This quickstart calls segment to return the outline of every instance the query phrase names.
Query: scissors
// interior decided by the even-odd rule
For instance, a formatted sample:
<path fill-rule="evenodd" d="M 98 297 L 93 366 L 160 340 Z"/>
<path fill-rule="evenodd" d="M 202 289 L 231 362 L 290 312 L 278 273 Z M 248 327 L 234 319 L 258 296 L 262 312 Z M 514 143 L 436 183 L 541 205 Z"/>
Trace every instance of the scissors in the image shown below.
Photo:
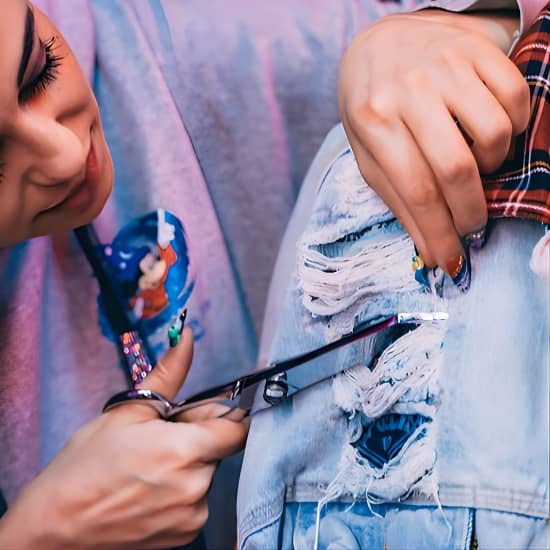
<path fill-rule="evenodd" d="M 419 312 L 413 313 L 401 312 L 374 323 L 365 323 L 355 328 L 353 332 L 345 335 L 336 340 L 314 350 L 277 362 L 272 362 L 265 368 L 234 380 L 226 384 L 216 386 L 178 402 L 171 402 L 156 392 L 145 389 L 135 389 L 115 394 L 104 406 L 104 412 L 133 401 L 147 404 L 155 408 L 161 417 L 166 420 L 175 420 L 180 414 L 195 408 L 216 403 L 225 405 L 227 414 L 233 410 L 239 409 L 248 415 L 254 407 L 254 412 L 281 402 L 289 396 L 289 385 L 287 379 L 287 373 L 310 364 L 315 359 L 358 340 L 374 335 L 397 325 L 408 325 L 415 326 L 420 324 L 444 321 L 448 320 L 448 312 Z M 305 384 L 294 388 L 294 394 L 326 378 L 328 374 L 314 371 Z M 263 402 L 258 406 L 254 404 L 255 397 L 263 382 Z M 349 367 L 337 366 L 335 372 L 330 373 L 331 377 Z"/>
<path fill-rule="evenodd" d="M 246 414 L 279 403 L 290 396 L 290 389 L 295 393 L 342 371 L 348 367 L 338 365 L 329 373 L 311 367 L 299 387 L 291 387 L 288 381 L 288 373 L 312 365 L 313 360 L 356 341 L 385 331 L 398 325 L 414 327 L 420 324 L 446 321 L 449 313 L 437 311 L 433 312 L 400 312 L 379 320 L 361 323 L 350 333 L 315 349 L 284 360 L 270 363 L 265 367 L 221 385 L 215 386 L 178 402 L 172 402 L 160 394 L 149 389 L 135 388 L 112 395 L 103 408 L 103 412 L 131 403 L 140 403 L 153 407 L 164 420 L 176 420 L 179 415 L 189 410 L 212 404 L 225 404 L 225 415 L 238 408 Z M 136 387 L 154 367 L 146 344 L 135 325 L 116 283 L 116 279 L 110 272 L 110 268 L 103 255 L 103 248 L 93 227 L 90 223 L 75 230 L 78 241 L 89 262 L 98 281 L 103 298 L 106 316 L 114 333 L 118 335 L 119 350 L 124 360 L 131 384 Z M 259 406 L 255 403 L 256 393 L 264 383 L 263 400 Z"/>

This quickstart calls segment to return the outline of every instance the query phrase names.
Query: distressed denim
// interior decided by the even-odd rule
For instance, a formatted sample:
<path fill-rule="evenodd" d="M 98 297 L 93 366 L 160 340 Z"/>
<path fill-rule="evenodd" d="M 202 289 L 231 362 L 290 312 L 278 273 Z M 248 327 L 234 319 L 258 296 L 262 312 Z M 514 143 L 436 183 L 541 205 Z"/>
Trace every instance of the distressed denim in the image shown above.
<path fill-rule="evenodd" d="M 359 322 L 375 321 L 402 311 L 446 311 L 450 319 L 407 330 L 397 327 L 354 343 L 315 360 L 314 369 L 325 379 L 278 405 L 254 414 L 239 487 L 238 510 L 239 546 L 244 549 L 261 548 L 469 548 L 474 534 L 481 548 L 549 548 L 549 287 L 528 268 L 531 252 L 545 231 L 539 223 L 517 220 L 493 221 L 486 247 L 471 253 L 472 286 L 464 295 L 445 277 L 434 281 L 430 292 L 417 283 L 411 268 L 413 243 L 382 202 L 361 178 L 341 127 L 331 131 L 310 169 L 283 242 L 272 283 L 260 354 L 260 366 L 314 349 L 352 331 Z M 291 389 L 305 383 L 300 370 L 288 374 Z"/>

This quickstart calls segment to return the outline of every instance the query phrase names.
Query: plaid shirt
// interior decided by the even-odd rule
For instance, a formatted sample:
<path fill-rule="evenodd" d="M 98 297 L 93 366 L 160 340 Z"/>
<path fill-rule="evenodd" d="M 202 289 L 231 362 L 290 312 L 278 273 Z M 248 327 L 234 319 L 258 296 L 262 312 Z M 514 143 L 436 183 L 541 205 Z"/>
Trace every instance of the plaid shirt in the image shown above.
<path fill-rule="evenodd" d="M 490 217 L 517 217 L 537 220 L 550 225 L 550 32 L 550 3 L 542 11 L 513 50 L 511 58 L 524 74 L 529 85 L 531 96 L 531 115 L 527 131 L 516 137 L 505 161 L 498 171 L 488 176 L 483 177 L 485 192 Z"/>

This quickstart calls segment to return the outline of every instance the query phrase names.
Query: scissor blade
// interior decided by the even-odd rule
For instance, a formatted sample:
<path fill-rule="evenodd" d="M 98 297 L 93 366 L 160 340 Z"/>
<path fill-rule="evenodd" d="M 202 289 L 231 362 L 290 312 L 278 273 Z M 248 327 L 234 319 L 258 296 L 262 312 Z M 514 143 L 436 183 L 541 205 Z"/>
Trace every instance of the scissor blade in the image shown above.
<path fill-rule="evenodd" d="M 321 348 L 294 358 L 269 365 L 265 372 L 282 372 L 287 367 L 284 383 L 288 386 L 287 398 L 297 393 L 357 365 L 372 362 L 398 335 L 413 329 L 422 323 L 445 321 L 449 316 L 444 312 L 420 312 L 416 313 L 401 313 L 373 324 L 365 324 L 356 328 L 353 332 Z M 261 380 L 243 389 L 241 396 L 240 407 L 255 413 L 275 404 L 263 397 L 266 376 Z"/>

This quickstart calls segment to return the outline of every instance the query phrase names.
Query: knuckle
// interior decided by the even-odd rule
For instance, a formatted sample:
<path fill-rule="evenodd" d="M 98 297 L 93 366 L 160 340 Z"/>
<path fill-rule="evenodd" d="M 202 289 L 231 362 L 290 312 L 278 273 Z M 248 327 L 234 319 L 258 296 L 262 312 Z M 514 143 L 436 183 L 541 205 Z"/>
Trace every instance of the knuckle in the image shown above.
<path fill-rule="evenodd" d="M 438 81 L 443 88 L 449 85 L 456 86 L 460 85 L 462 74 L 471 67 L 471 62 L 466 53 L 464 48 L 457 43 L 451 43 L 442 48 L 436 55 L 436 62 L 435 66 Z M 470 43 L 465 47 L 470 48 Z"/>
<path fill-rule="evenodd" d="M 395 117 L 395 104 L 390 94 L 384 93 L 377 91 L 370 94 L 357 108 L 355 112 L 355 121 L 368 133 L 371 128 L 375 126 L 386 125 Z"/>
<path fill-rule="evenodd" d="M 451 43 L 440 48 L 439 53 L 439 59 L 441 64 L 447 68 L 451 68 L 453 70 L 464 62 L 463 60 L 462 49 L 458 47 L 455 44 Z"/>
<path fill-rule="evenodd" d="M 413 90 L 417 92 L 422 92 L 432 87 L 433 78 L 430 72 L 423 67 L 412 67 L 401 77 L 406 90 L 410 91 Z"/>
<path fill-rule="evenodd" d="M 486 132 L 480 136 L 479 145 L 483 148 L 489 150 L 496 150 L 500 151 L 503 149 L 507 151 L 512 134 L 512 122 L 503 112 L 502 116 L 493 116 L 488 120 L 486 122 Z"/>
<path fill-rule="evenodd" d="M 198 458 L 197 453 L 193 451 L 195 445 L 183 446 L 178 437 L 169 437 L 173 435 L 170 433 L 157 437 L 162 437 L 162 442 L 158 439 L 157 451 L 158 453 L 158 460 L 166 464 L 171 464 L 179 470 L 187 470 L 193 468 L 195 463 Z"/>
<path fill-rule="evenodd" d="M 211 480 L 210 476 L 206 475 L 206 473 L 201 472 L 197 472 L 192 475 L 188 476 L 182 488 L 182 498 L 185 503 L 189 505 L 194 505 L 204 499 L 209 489 Z"/>
<path fill-rule="evenodd" d="M 511 105 L 516 105 L 519 107 L 523 107 L 530 104 L 530 91 L 529 86 L 525 78 L 520 74 L 518 74 L 518 77 L 512 86 L 509 87 L 508 91 L 509 97 L 509 101 Z"/>
<path fill-rule="evenodd" d="M 498 120 L 494 119 L 487 128 L 487 132 L 484 136 L 480 136 L 479 143 L 474 144 L 474 148 L 479 152 L 479 164 L 481 171 L 485 173 L 494 171 L 498 168 L 505 158 L 510 146 L 513 130 L 511 121 L 507 116 L 503 116 Z"/>
<path fill-rule="evenodd" d="M 470 180 L 477 176 L 477 167 L 473 157 L 470 158 L 466 155 L 457 155 L 456 157 L 441 165 L 437 171 L 438 179 L 444 183 L 450 185 Z"/>

